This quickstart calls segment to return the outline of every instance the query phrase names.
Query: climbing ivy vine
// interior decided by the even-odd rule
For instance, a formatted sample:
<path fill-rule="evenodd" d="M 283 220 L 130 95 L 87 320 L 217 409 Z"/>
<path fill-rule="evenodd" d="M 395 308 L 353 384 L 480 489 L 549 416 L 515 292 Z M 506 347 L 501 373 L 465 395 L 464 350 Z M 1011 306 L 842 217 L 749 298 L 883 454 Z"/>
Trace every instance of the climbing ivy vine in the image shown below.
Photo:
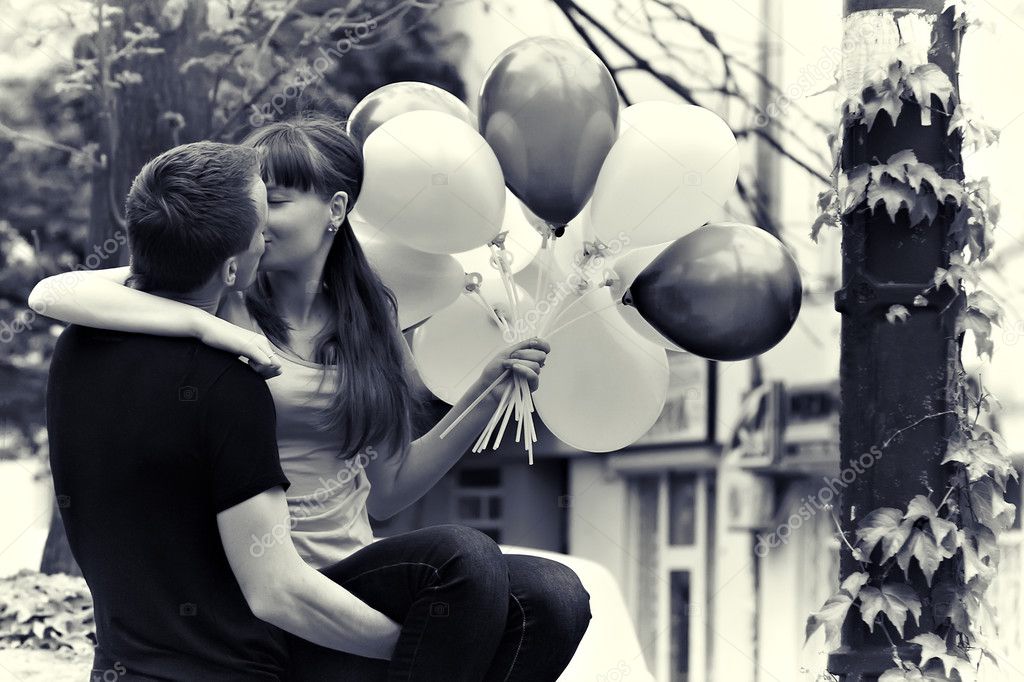
<path fill-rule="evenodd" d="M 843 546 L 862 568 L 846 577 L 839 588 L 807 622 L 807 637 L 824 628 L 829 649 L 838 643 L 842 624 L 853 606 L 871 632 L 880 627 L 892 645 L 893 666 L 882 674 L 879 681 L 916 680 L 967 682 L 974 679 L 983 656 L 991 658 L 982 623 L 992 611 L 985 594 L 998 570 L 1000 534 L 1012 525 L 1016 509 L 1004 499 L 1008 480 L 1018 476 L 997 435 L 981 424 L 981 416 L 995 399 L 971 383 L 958 358 L 954 395 L 949 398 L 949 411 L 956 416 L 957 427 L 942 461 L 949 473 L 947 489 L 911 496 L 904 508 L 882 507 L 862 516 L 853 539 L 840 533 Z M 914 299 L 913 306 L 928 306 L 928 298 L 949 287 L 955 295 L 966 294 L 966 305 L 956 320 L 956 336 L 971 331 L 979 356 L 992 356 L 992 327 L 1000 322 L 1000 306 L 992 295 L 980 288 L 979 269 L 991 250 L 999 214 L 987 178 L 963 181 L 943 177 L 932 165 L 920 161 L 910 149 L 842 171 L 839 159 L 840 135 L 829 139 L 834 161 L 831 185 L 817 197 L 821 214 L 811 227 L 813 240 L 825 226 L 838 227 L 842 217 L 860 211 L 886 211 L 893 222 L 904 211 L 911 225 L 927 228 L 945 206 L 954 214 L 949 234 L 952 248 L 949 267 L 936 270 L 932 282 Z M 933 111 L 941 111 L 948 119 L 947 136 L 957 136 L 963 150 L 974 151 L 997 142 L 998 134 L 965 107 L 948 76 L 934 63 L 912 66 L 903 45 L 883 76 L 843 103 L 840 131 L 860 122 L 869 131 L 883 114 L 895 124 L 908 102 L 916 103 L 924 124 L 930 124 Z M 904 639 L 907 620 L 919 621 L 923 608 L 930 608 L 936 622 L 933 631 Z M 928 584 L 923 593 L 898 577 L 901 572 L 906 578 L 915 563 Z M 913 313 L 903 305 L 893 305 L 885 315 L 891 324 L 900 324 Z M 921 647 L 918 663 L 900 657 L 908 643 Z M 962 33 L 970 23 L 961 11 L 954 26 Z"/>

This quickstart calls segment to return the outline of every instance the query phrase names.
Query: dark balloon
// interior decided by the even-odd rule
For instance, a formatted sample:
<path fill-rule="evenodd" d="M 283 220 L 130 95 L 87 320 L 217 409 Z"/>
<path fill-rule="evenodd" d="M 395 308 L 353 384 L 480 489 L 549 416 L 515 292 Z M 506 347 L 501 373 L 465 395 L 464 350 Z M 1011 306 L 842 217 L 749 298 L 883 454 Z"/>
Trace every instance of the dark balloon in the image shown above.
<path fill-rule="evenodd" d="M 542 37 L 523 40 L 499 55 L 484 78 L 479 109 L 480 131 L 497 155 L 508 187 L 532 212 L 552 226 L 563 226 L 579 214 L 590 197 L 603 162 L 617 137 L 619 103 L 615 86 L 609 71 L 593 53 L 560 39 Z"/>
<path fill-rule="evenodd" d="M 635 307 L 643 318 L 660 333 L 686 350 L 712 360 L 730 361 L 746 359 L 767 351 L 784 338 L 794 324 L 801 306 L 802 284 L 796 262 L 780 241 L 757 227 L 736 223 L 708 224 L 678 239 L 649 264 L 634 281 L 623 297 L 623 303 Z"/>
<path fill-rule="evenodd" d="M 362 146 L 370 134 L 387 121 L 404 113 L 425 110 L 437 111 L 454 116 L 465 122 L 473 128 L 477 127 L 476 117 L 462 101 L 450 93 L 436 86 L 422 82 L 407 81 L 388 84 L 376 89 L 361 100 L 352 111 L 347 121 L 347 132 Z"/>

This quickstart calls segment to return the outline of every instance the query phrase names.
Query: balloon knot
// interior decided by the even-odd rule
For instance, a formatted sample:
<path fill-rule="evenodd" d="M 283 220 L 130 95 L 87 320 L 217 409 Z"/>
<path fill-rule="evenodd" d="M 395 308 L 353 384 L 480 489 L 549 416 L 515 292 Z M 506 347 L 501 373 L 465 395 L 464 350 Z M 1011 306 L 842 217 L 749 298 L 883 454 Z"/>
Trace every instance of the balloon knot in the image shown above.
<path fill-rule="evenodd" d="M 597 255 L 603 255 L 608 250 L 608 246 L 598 238 L 593 241 L 585 241 L 583 244 L 583 252 L 585 257 L 591 258 Z"/>
<path fill-rule="evenodd" d="M 489 244 L 503 250 L 506 238 L 508 234 L 508 230 L 500 232 L 491 240 Z"/>
<path fill-rule="evenodd" d="M 476 271 L 471 273 L 465 273 L 464 282 L 463 286 L 467 293 L 472 293 L 478 291 L 482 282 L 482 275 Z"/>

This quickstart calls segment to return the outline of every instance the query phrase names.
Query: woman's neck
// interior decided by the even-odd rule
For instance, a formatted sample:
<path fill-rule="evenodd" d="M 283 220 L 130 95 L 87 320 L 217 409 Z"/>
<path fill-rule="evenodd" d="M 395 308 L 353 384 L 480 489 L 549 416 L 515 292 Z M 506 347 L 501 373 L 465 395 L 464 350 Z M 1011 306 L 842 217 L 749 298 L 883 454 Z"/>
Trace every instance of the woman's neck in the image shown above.
<path fill-rule="evenodd" d="M 326 302 L 323 292 L 323 274 L 326 252 L 322 257 L 318 255 L 310 262 L 309 267 L 293 271 L 275 271 L 267 273 L 273 293 L 273 297 L 278 311 L 293 327 L 303 328 L 321 319 Z"/>

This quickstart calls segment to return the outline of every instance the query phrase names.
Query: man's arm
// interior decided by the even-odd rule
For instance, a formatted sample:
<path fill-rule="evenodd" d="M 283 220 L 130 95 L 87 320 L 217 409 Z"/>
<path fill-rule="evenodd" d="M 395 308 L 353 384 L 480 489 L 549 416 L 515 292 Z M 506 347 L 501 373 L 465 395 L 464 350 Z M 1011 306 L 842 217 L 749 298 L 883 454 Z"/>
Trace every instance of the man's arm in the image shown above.
<path fill-rule="evenodd" d="M 267 384 L 242 363 L 231 362 L 204 395 L 201 434 L 203 456 L 207 460 L 213 505 L 224 550 L 244 596 L 256 617 L 316 644 L 366 657 L 390 659 L 400 629 L 398 625 L 305 563 L 294 548 L 290 533 L 289 512 L 284 492 L 289 483 L 281 468 L 276 440 L 276 410 Z"/>
<path fill-rule="evenodd" d="M 263 335 L 236 326 L 197 307 L 130 288 L 125 284 L 130 272 L 129 266 L 100 270 L 71 271 L 48 277 L 36 284 L 28 298 L 28 305 L 36 313 L 68 323 L 109 330 L 177 337 L 194 337 L 206 344 L 247 358 L 255 370 L 268 377 L 280 374 L 280 364 L 273 356 L 272 346 Z"/>
<path fill-rule="evenodd" d="M 400 631 L 399 625 L 305 563 L 298 554 L 290 536 L 289 515 L 285 496 L 280 486 L 258 494 L 217 514 L 218 527 L 228 560 L 250 608 L 257 617 L 297 636 L 319 645 L 371 658 L 390 660 Z"/>

